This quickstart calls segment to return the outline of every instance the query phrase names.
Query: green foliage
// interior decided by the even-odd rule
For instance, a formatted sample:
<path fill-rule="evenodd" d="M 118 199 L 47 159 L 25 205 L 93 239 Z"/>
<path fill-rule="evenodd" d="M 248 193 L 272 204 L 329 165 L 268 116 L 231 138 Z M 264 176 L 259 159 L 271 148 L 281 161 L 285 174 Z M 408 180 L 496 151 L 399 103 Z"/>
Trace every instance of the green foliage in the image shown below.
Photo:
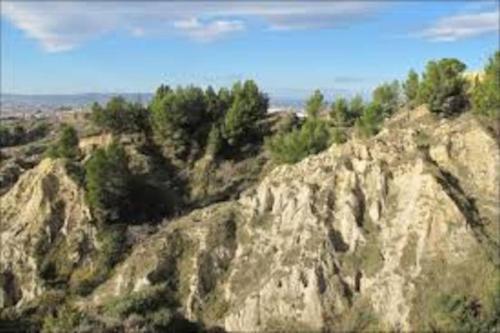
<path fill-rule="evenodd" d="M 306 102 L 306 115 L 311 118 L 315 118 L 318 117 L 320 111 L 325 107 L 325 103 L 323 94 L 318 90 L 315 90 L 313 94 Z"/>
<path fill-rule="evenodd" d="M 207 113 L 206 99 L 203 91 L 199 88 L 193 86 L 189 86 L 185 88 L 179 87 L 174 91 L 168 89 L 160 90 L 160 94 L 156 95 L 151 104 L 151 119 L 153 132 L 158 143 L 169 146 L 175 157 L 186 157 L 193 143 L 204 144 L 209 119 Z"/>
<path fill-rule="evenodd" d="M 63 306 L 58 310 L 57 314 L 46 316 L 43 322 L 42 332 L 47 333 L 58 333 L 73 332 L 80 322 L 83 316 L 76 310 L 68 306 Z"/>
<path fill-rule="evenodd" d="M 122 259 L 125 252 L 124 246 L 125 242 L 125 226 L 116 224 L 101 227 L 97 235 L 97 239 L 100 246 L 98 251 L 93 254 L 92 262 L 75 270 L 71 276 L 70 285 L 76 294 L 84 296 L 89 295 L 94 289 L 108 278 L 113 267 Z"/>
<path fill-rule="evenodd" d="M 383 108 L 380 104 L 372 103 L 365 108 L 363 113 L 361 117 L 356 121 L 356 126 L 358 131 L 362 136 L 366 137 L 370 137 L 378 133 L 384 117 L 385 113 Z"/>
<path fill-rule="evenodd" d="M 270 139 L 266 141 L 266 145 L 274 160 L 279 163 L 295 163 L 312 154 L 316 154 L 322 151 L 328 147 L 330 143 L 330 132 L 327 124 L 322 120 L 314 118 L 308 118 L 307 120 L 300 129 L 296 129 L 288 133 L 279 133 Z"/>
<path fill-rule="evenodd" d="M 131 314 L 141 314 L 143 315 L 157 310 L 162 307 L 173 308 L 176 304 L 172 294 L 168 289 L 161 285 L 158 285 L 142 291 L 134 292 L 125 296 L 121 296 L 111 300 L 106 306 L 105 311 L 109 314 L 117 317 L 123 319 L 127 318 Z"/>
<path fill-rule="evenodd" d="M 0 147 L 14 146 L 28 143 L 37 140 L 46 136 L 49 132 L 50 128 L 49 124 L 42 122 L 38 122 L 30 129 L 29 126 L 18 124 L 11 126 L 7 126 L 0 124 Z"/>
<path fill-rule="evenodd" d="M 418 95 L 421 102 L 428 104 L 430 111 L 446 116 L 463 111 L 467 105 L 466 90 L 466 81 L 463 74 L 467 66 L 455 58 L 445 58 L 438 61 L 429 61 L 426 66 L 426 69 L 421 82 Z"/>
<path fill-rule="evenodd" d="M 417 73 L 412 69 L 411 69 L 408 74 L 406 81 L 403 84 L 403 88 L 406 99 L 406 101 L 410 106 L 414 106 L 416 102 L 418 97 L 419 87 L 419 77 Z"/>
<path fill-rule="evenodd" d="M 85 165 L 86 173 L 86 197 L 96 217 L 101 221 L 112 222 L 124 217 L 124 213 L 129 203 L 128 201 L 130 193 L 130 173 L 126 154 L 123 148 L 115 142 L 112 142 L 106 150 L 102 149 L 97 149 L 89 160 Z"/>
<path fill-rule="evenodd" d="M 223 147 L 223 143 L 224 144 L 222 135 L 221 131 L 217 125 L 212 125 L 207 141 L 207 151 L 209 155 L 215 156 L 220 152 Z"/>
<path fill-rule="evenodd" d="M 249 142 L 255 138 L 258 134 L 257 122 L 266 116 L 268 105 L 268 97 L 259 90 L 255 82 L 249 80 L 242 83 L 237 83 L 233 86 L 232 93 L 232 103 L 224 119 L 224 136 L 228 143 L 233 146 Z"/>
<path fill-rule="evenodd" d="M 479 82 L 475 86 L 472 93 L 472 103 L 473 109 L 476 113 L 494 118 L 500 118 L 500 51 L 497 51 L 490 59 L 484 70 L 484 78 Z"/>
<path fill-rule="evenodd" d="M 0 147 L 13 146 L 21 144 L 26 141 L 26 133 L 24 127 L 20 125 L 16 125 L 13 129 L 5 126 L 0 126 Z"/>
<path fill-rule="evenodd" d="M 64 125 L 58 139 L 49 149 L 47 153 L 49 157 L 56 158 L 66 158 L 73 159 L 79 156 L 79 152 L 78 144 L 79 142 L 78 135 L 76 131 L 72 126 Z"/>
<path fill-rule="evenodd" d="M 479 333 L 496 332 L 500 327 L 500 285 L 491 299 L 491 304 L 488 308 L 477 299 L 461 295 L 443 295 L 437 299 L 437 303 L 436 312 L 434 316 L 434 321 L 432 325 L 433 329 L 467 333 L 470 332 Z"/>
<path fill-rule="evenodd" d="M 356 95 L 355 97 L 351 99 L 349 109 L 350 117 L 352 121 L 353 121 L 361 116 L 363 112 L 365 107 L 363 99 L 361 95 Z"/>
<path fill-rule="evenodd" d="M 116 134 L 123 133 L 140 132 L 138 131 L 146 130 L 147 124 L 147 111 L 140 103 L 129 103 L 122 96 L 117 96 L 110 99 L 104 108 L 97 103 L 94 103 L 92 107 L 91 119 L 97 126 Z"/>
<path fill-rule="evenodd" d="M 373 103 L 380 106 L 385 117 L 392 115 L 398 109 L 400 98 L 400 87 L 399 82 L 396 80 L 390 83 L 384 83 L 374 89 L 372 96 Z"/>
<path fill-rule="evenodd" d="M 226 112 L 230 105 L 230 92 L 226 89 L 221 89 L 217 95 L 211 86 L 209 86 L 205 91 L 205 95 L 206 111 L 207 115 L 211 122 L 220 122 L 220 120 L 224 118 Z"/>
<path fill-rule="evenodd" d="M 346 126 L 350 121 L 350 115 L 348 103 L 346 99 L 344 98 L 337 98 L 334 103 L 332 103 L 331 107 L 330 116 L 333 120 L 335 125 L 338 126 Z"/>
<path fill-rule="evenodd" d="M 341 129 L 337 127 L 332 130 L 332 141 L 337 144 L 341 144 L 346 142 L 347 140 L 347 136 L 344 130 Z"/>

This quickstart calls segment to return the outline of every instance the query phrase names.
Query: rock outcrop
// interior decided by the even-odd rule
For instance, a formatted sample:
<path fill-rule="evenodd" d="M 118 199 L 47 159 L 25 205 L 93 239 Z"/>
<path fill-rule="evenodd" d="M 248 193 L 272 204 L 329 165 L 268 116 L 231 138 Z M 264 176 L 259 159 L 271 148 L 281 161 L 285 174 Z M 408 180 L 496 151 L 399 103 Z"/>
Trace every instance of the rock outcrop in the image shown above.
<path fill-rule="evenodd" d="M 254 189 L 247 191 L 239 200 L 213 205 L 167 224 L 159 232 L 135 247 L 129 257 L 115 269 L 113 276 L 79 304 L 82 309 L 99 312 L 111 299 L 129 297 L 161 285 L 166 286 L 166 297 L 174 297 L 187 318 L 234 331 L 284 330 L 288 331 L 334 329 L 348 330 L 379 329 L 413 330 L 429 329 L 434 303 L 440 295 L 467 293 L 482 301 L 498 281 L 499 212 L 500 156 L 496 141 L 468 114 L 453 120 L 437 120 L 423 108 L 408 114 L 401 113 L 389 121 L 382 133 L 367 141 L 354 139 L 343 145 L 334 145 L 328 150 L 292 166 L 282 166 L 275 169 Z"/>
<path fill-rule="evenodd" d="M 0 198 L 1 221 L 0 226 L 0 273 L 2 277 L 0 287 L 0 308 L 13 305 L 20 306 L 34 299 L 57 282 L 56 278 L 69 274 L 73 268 L 84 260 L 95 242 L 95 227 L 90 223 L 91 217 L 89 209 L 85 203 L 83 191 L 67 172 L 64 161 L 45 159 L 39 165 L 23 174 L 13 188 Z"/>
<path fill-rule="evenodd" d="M 370 140 L 353 139 L 294 165 L 280 166 L 271 171 L 258 185 L 243 193 L 238 199 L 214 204 L 163 224 L 151 235 L 143 234 L 131 243 L 130 253 L 113 269 L 109 267 L 91 294 L 77 297 L 73 305 L 96 320 L 112 325 L 129 325 L 128 316 L 140 310 L 152 313 L 150 317 L 163 318 L 160 312 L 169 309 L 206 327 L 219 326 L 229 331 L 428 330 L 436 327 L 437 301 L 448 295 L 464 295 L 483 305 L 498 283 L 500 197 L 500 153 L 495 139 L 468 113 L 455 119 L 438 120 L 423 107 L 408 113 L 401 112 L 387 122 L 382 132 Z M 92 253 L 99 252 L 99 240 L 81 187 L 68 172 L 63 160 L 46 160 L 23 174 L 14 186 L 0 198 L 0 308 L 21 307 L 64 282 L 66 289 L 71 275 L 84 275 L 94 267 Z M 104 143 L 88 141 L 81 148 L 99 145 Z"/>

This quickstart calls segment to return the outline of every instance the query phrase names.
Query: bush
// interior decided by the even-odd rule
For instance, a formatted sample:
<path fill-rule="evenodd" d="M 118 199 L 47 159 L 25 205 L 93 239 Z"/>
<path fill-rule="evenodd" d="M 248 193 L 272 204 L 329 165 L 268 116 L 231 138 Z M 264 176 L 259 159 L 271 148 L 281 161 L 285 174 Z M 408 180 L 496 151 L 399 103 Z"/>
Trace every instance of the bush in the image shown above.
<path fill-rule="evenodd" d="M 99 250 L 94 253 L 92 262 L 85 266 L 81 267 L 74 271 L 71 277 L 70 285 L 77 294 L 84 296 L 88 295 L 98 286 L 108 278 L 112 269 L 123 257 L 125 250 L 124 246 L 126 240 L 125 233 L 125 225 L 120 225 L 117 224 L 109 226 L 103 226 L 97 235 L 97 239 L 100 245 Z"/>
<path fill-rule="evenodd" d="M 279 163 L 295 163 L 312 154 L 316 154 L 322 151 L 328 147 L 330 143 L 330 134 L 328 126 L 323 120 L 312 118 L 306 121 L 300 129 L 296 129 L 288 133 L 279 133 L 272 138 L 266 141 L 266 145 L 271 154 L 272 158 Z"/>
<path fill-rule="evenodd" d="M 356 95 L 355 97 L 351 99 L 349 109 L 351 123 L 348 125 L 352 125 L 355 121 L 355 120 L 361 116 L 363 112 L 365 107 L 363 99 L 361 95 Z"/>
<path fill-rule="evenodd" d="M 128 103 L 121 95 L 110 99 L 104 108 L 97 103 L 94 103 L 92 107 L 91 119 L 98 127 L 116 134 L 123 133 L 127 133 L 143 131 L 147 130 L 148 118 L 147 110 L 140 103 Z"/>
<path fill-rule="evenodd" d="M 366 107 L 361 117 L 357 120 L 356 125 L 357 130 L 362 136 L 366 137 L 370 137 L 378 133 L 379 130 L 384 117 L 384 109 L 380 105 L 375 103 L 372 103 Z"/>
<path fill-rule="evenodd" d="M 410 70 L 408 74 L 407 78 L 403 85 L 404 93 L 405 93 L 406 101 L 407 102 L 409 106 L 415 106 L 416 101 L 417 103 L 419 88 L 419 77 L 417 73 L 413 70 Z"/>
<path fill-rule="evenodd" d="M 97 149 L 93 154 L 85 166 L 86 174 L 86 197 L 96 217 L 101 221 L 112 222 L 124 217 L 124 213 L 129 205 L 128 201 L 130 194 L 130 181 L 131 175 L 128 166 L 127 156 L 123 148 L 115 142 L 112 142 L 106 150 L 102 149 Z"/>
<path fill-rule="evenodd" d="M 467 66 L 455 58 L 445 58 L 438 61 L 432 61 L 428 62 L 419 89 L 418 95 L 421 102 L 428 104 L 430 111 L 444 116 L 448 116 L 463 111 L 467 105 L 466 90 L 466 81 L 463 74 Z"/>
<path fill-rule="evenodd" d="M 49 157 L 56 158 L 68 158 L 72 159 L 76 158 L 79 154 L 79 150 L 78 145 L 79 141 L 77 132 L 73 127 L 67 125 L 63 126 L 63 127 L 59 137 L 55 143 L 49 148 L 47 153 Z"/>
<path fill-rule="evenodd" d="M 113 299 L 106 305 L 105 311 L 109 314 L 124 319 L 133 314 L 145 315 L 161 308 L 166 309 L 172 309 L 177 305 L 174 299 L 173 294 L 169 289 L 160 284 L 144 290 L 135 292 L 125 296 L 121 296 Z"/>
<path fill-rule="evenodd" d="M 344 130 L 341 129 L 337 127 L 332 130 L 332 141 L 337 144 L 341 144 L 346 142 L 347 140 L 347 136 Z"/>
<path fill-rule="evenodd" d="M 306 115 L 311 118 L 315 118 L 319 116 L 319 114 L 325 106 L 324 96 L 323 95 L 319 90 L 315 90 L 313 94 L 306 102 Z"/>
<path fill-rule="evenodd" d="M 383 116 L 387 117 L 391 115 L 397 111 L 399 105 L 400 99 L 400 87 L 398 82 L 396 80 L 390 83 L 385 83 L 379 86 L 373 91 L 372 98 L 374 104 L 379 105 L 382 110 Z"/>
<path fill-rule="evenodd" d="M 496 332 L 500 325 L 500 289 L 498 286 L 496 291 L 492 298 L 492 304 L 489 309 L 477 299 L 461 295 L 443 295 L 438 298 L 437 310 L 434 317 L 433 329 L 438 331 L 469 332 Z"/>
<path fill-rule="evenodd" d="M 160 90 L 153 100 L 150 107 L 151 111 L 151 119 L 153 132 L 158 143 L 169 147 L 173 155 L 184 159 L 188 154 L 192 144 L 203 145 L 209 128 L 209 121 L 206 108 L 206 102 L 204 94 L 200 88 L 190 86 L 185 88 L 179 87 L 174 91 L 167 89 Z"/>
<path fill-rule="evenodd" d="M 472 93 L 472 103 L 473 109 L 476 113 L 495 118 L 500 117 L 500 51 L 497 51 L 490 59 L 484 70 L 484 78 L 479 82 L 475 86 Z"/>
<path fill-rule="evenodd" d="M 82 318 L 82 316 L 79 312 L 69 306 L 65 306 L 60 308 L 56 315 L 50 315 L 46 317 L 43 322 L 42 332 L 51 333 L 58 333 L 73 332 L 80 322 Z"/>
<path fill-rule="evenodd" d="M 337 98 L 334 103 L 332 103 L 331 107 L 330 116 L 336 126 L 347 126 L 349 123 L 351 119 L 350 118 L 350 114 L 347 100 L 344 98 Z"/>
<path fill-rule="evenodd" d="M 224 137 L 230 145 L 237 146 L 245 143 L 249 143 L 257 137 L 260 131 L 257 127 L 258 121 L 264 118 L 267 113 L 268 105 L 268 97 L 259 90 L 255 82 L 250 80 L 243 83 L 237 83 L 233 86 L 232 93 L 232 104 L 224 118 Z"/>
<path fill-rule="evenodd" d="M 217 156 L 217 155 L 221 150 L 223 148 L 223 144 L 224 144 L 221 132 L 218 126 L 217 125 L 213 125 L 209 134 L 207 142 L 207 153 L 213 156 Z"/>

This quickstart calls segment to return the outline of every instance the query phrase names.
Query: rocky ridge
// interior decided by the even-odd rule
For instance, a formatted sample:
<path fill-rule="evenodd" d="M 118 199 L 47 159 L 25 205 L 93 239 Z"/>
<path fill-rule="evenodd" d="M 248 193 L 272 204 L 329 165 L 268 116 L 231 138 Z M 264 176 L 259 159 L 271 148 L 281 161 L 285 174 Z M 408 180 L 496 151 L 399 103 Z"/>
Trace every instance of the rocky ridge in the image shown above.
<path fill-rule="evenodd" d="M 293 331 L 398 329 L 406 331 L 431 328 L 436 322 L 433 306 L 440 296 L 466 293 L 484 304 L 498 281 L 500 158 L 497 142 L 469 113 L 454 119 L 436 119 L 423 107 L 408 113 L 401 112 L 387 122 L 383 131 L 370 140 L 354 139 L 343 145 L 333 145 L 326 151 L 292 166 L 281 166 L 271 171 L 258 186 L 245 192 L 239 199 L 212 205 L 162 225 L 156 233 L 135 245 L 126 259 L 115 268 L 111 276 L 88 296 L 74 301 L 81 310 L 97 318 L 105 317 L 119 325 L 121 318 L 112 311 L 126 299 L 151 298 L 169 299 L 168 307 L 177 309 L 189 320 L 234 331 L 285 330 Z M 4 305 L 20 305 L 42 293 L 45 282 L 35 277 L 40 269 L 33 253 L 40 235 L 44 235 L 50 249 L 60 238 L 73 246 L 83 243 L 79 239 L 92 239 L 93 229 L 82 193 L 61 169 L 58 162 L 43 161 L 37 168 L 27 172 L 11 190 L 0 199 L 4 220 L 1 228 L 2 246 L 0 261 L 2 271 L 11 273 L 13 284 L 4 283 Z M 65 251 L 64 258 L 76 266 L 85 252 Z M 19 204 L 30 209 L 19 211 Z"/>

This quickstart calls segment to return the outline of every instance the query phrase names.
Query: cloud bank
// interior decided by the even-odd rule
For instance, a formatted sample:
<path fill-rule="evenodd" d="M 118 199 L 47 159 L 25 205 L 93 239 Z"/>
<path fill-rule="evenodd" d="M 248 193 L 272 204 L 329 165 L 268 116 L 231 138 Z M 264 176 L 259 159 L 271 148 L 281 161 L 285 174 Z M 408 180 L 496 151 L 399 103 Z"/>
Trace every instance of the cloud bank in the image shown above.
<path fill-rule="evenodd" d="M 490 33 L 499 31 L 499 14 L 498 9 L 494 11 L 484 12 L 472 14 L 465 14 L 447 17 L 440 19 L 432 26 L 426 29 L 419 34 L 419 36 L 431 41 L 442 42 L 451 42 L 466 38 L 474 37 Z"/>
<path fill-rule="evenodd" d="M 288 2 L 284 3 L 274 2 L 146 2 L 69 2 L 64 1 L 50 2 L 26 2 L 4 1 L 2 14 L 29 37 L 38 41 L 47 52 L 57 52 L 70 50 L 88 41 L 110 33 L 126 33 L 134 37 L 176 35 L 186 36 L 197 41 L 210 42 L 247 29 L 249 25 L 257 25 L 262 29 L 279 30 L 330 28 L 358 22 L 371 14 L 380 6 L 373 2 Z"/>

